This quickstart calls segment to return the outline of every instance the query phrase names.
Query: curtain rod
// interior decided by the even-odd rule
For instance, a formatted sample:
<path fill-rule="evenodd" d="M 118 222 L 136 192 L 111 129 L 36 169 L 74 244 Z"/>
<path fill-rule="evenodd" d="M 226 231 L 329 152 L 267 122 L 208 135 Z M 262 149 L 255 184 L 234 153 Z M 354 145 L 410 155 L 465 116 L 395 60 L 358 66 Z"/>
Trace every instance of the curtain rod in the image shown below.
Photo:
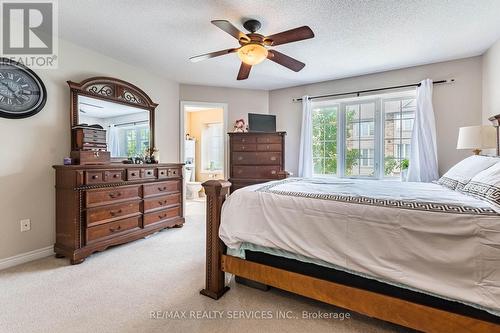
<path fill-rule="evenodd" d="M 120 127 L 132 125 L 139 125 L 145 123 L 149 123 L 149 120 L 146 120 L 142 121 L 130 122 L 124 123 L 116 124 L 113 126 L 117 127 Z M 111 126 L 112 125 L 108 126 L 111 127 Z"/>
<path fill-rule="evenodd" d="M 324 95 L 310 96 L 309 99 L 310 100 L 329 97 L 335 97 L 347 95 L 354 95 L 360 96 L 360 94 L 365 93 L 381 91 L 394 89 L 414 87 L 417 87 L 421 85 L 421 83 L 416 83 L 414 84 L 409 84 L 405 85 L 393 86 L 381 88 L 366 90 L 357 91 L 341 93 Z M 451 83 L 455 82 L 455 79 L 448 79 L 444 80 L 434 81 L 433 84 L 436 84 Z M 295 102 L 302 101 L 302 98 L 295 98 L 291 101 Z"/>

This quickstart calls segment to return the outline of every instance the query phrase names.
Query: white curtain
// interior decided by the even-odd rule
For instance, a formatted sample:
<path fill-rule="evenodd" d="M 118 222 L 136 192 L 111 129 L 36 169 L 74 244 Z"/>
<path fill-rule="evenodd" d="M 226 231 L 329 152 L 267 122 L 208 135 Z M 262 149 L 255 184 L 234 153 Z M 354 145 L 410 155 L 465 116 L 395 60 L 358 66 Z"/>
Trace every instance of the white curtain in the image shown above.
<path fill-rule="evenodd" d="M 119 157 L 120 155 L 119 134 L 119 130 L 114 125 L 110 125 L 109 127 L 108 134 L 108 148 L 111 153 L 111 156 L 114 156 Z"/>
<path fill-rule="evenodd" d="M 431 182 L 439 178 L 438 169 L 435 117 L 432 102 L 433 82 L 429 79 L 422 81 L 417 89 L 416 109 L 415 118 L 412 134 L 410 160 L 408 172 L 408 181 L 417 182 Z"/>
<path fill-rule="evenodd" d="M 311 102 L 308 96 L 303 96 L 302 99 L 303 106 L 302 109 L 302 121 L 300 143 L 299 161 L 298 174 L 299 177 L 312 177 L 313 173 L 313 167 L 312 144 L 312 109 Z"/>

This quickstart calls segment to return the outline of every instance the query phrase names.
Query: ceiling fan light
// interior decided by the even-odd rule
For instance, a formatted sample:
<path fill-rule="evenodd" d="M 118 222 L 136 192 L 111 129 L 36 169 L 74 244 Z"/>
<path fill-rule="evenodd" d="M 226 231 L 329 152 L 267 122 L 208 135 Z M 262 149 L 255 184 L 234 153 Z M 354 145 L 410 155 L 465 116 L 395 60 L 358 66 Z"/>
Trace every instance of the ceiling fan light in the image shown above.
<path fill-rule="evenodd" d="M 255 65 L 260 63 L 266 59 L 268 55 L 268 51 L 265 47 L 260 44 L 254 43 L 250 43 L 243 46 L 238 49 L 237 53 L 242 62 L 249 65 Z"/>

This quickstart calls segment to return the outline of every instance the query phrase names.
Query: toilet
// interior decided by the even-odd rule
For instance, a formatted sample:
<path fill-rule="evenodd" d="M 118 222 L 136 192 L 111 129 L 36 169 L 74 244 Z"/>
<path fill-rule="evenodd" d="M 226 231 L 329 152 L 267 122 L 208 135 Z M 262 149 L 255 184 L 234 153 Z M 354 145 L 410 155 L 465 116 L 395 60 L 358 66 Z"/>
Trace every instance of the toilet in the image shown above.
<path fill-rule="evenodd" d="M 198 182 L 194 181 L 195 179 L 194 165 L 186 165 L 185 167 L 186 191 L 186 199 L 191 200 L 196 199 L 200 197 L 200 192 L 202 189 L 201 182 Z"/>

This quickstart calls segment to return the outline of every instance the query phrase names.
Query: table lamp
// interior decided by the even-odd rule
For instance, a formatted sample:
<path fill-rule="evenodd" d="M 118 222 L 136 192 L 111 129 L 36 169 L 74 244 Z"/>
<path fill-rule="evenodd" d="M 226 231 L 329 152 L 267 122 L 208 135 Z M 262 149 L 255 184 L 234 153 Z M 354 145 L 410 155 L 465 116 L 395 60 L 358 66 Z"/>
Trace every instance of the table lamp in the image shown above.
<path fill-rule="evenodd" d="M 471 149 L 475 155 L 479 155 L 482 149 L 488 149 L 497 147 L 497 134 L 495 128 L 492 126 L 486 126 L 474 126 L 462 127 L 459 129 L 459 133 L 457 145 L 457 149 Z"/>

